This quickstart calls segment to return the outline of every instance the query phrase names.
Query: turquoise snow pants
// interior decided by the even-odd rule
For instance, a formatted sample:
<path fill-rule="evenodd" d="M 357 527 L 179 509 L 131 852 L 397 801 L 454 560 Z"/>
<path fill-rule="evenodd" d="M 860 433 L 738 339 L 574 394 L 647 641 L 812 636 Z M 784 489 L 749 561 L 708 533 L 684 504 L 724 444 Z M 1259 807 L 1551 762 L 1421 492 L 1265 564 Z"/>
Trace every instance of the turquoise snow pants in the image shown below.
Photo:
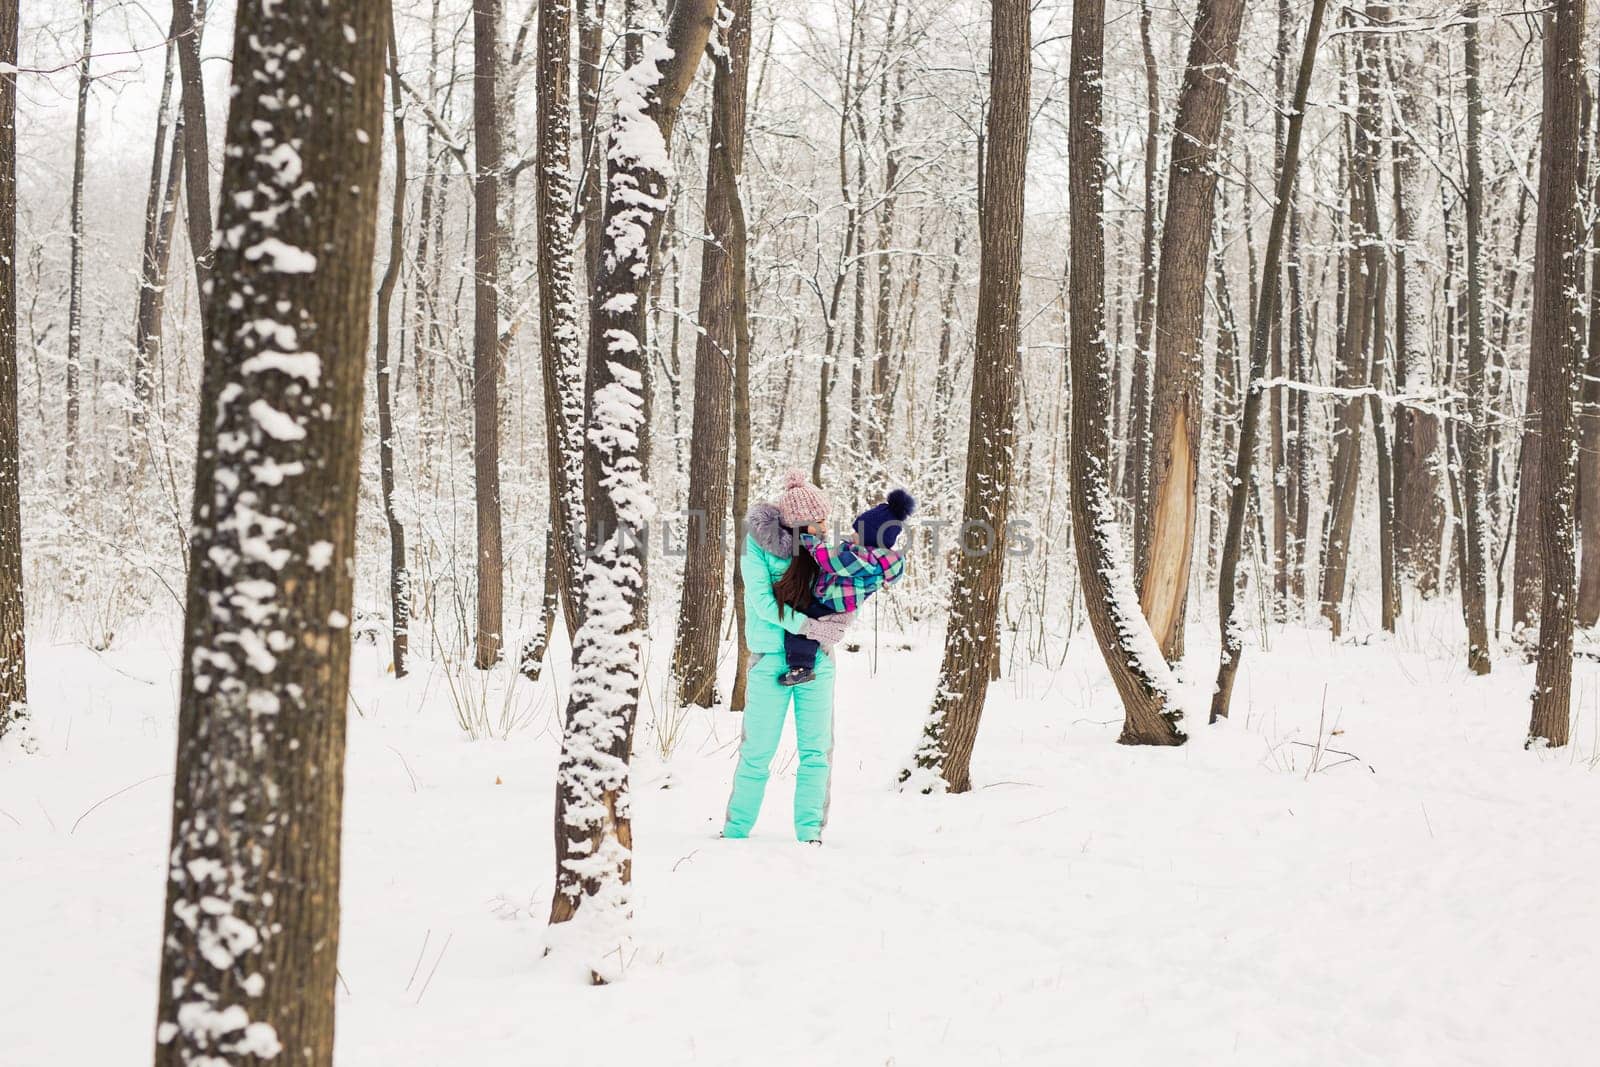
<path fill-rule="evenodd" d="M 826 653 L 818 657 L 815 680 L 799 686 L 784 687 L 777 680 L 786 668 L 782 654 L 765 654 L 754 661 L 749 670 L 742 740 L 723 832 L 726 838 L 747 838 L 758 819 L 771 765 L 792 700 L 798 755 L 793 815 L 796 837 L 803 842 L 820 839 L 827 817 L 833 729 L 834 664 Z"/>

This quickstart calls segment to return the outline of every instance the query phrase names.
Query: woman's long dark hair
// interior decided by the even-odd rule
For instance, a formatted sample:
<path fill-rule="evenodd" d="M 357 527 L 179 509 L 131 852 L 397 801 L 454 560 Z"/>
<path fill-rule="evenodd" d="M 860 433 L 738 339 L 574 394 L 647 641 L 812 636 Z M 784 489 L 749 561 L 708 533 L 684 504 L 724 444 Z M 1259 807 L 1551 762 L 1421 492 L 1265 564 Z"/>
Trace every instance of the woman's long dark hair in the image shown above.
<path fill-rule="evenodd" d="M 781 605 L 796 613 L 801 613 L 812 604 L 813 591 L 820 569 L 815 559 L 801 546 L 798 532 L 796 532 L 794 542 L 797 551 L 785 572 L 773 586 L 774 595 Z"/>

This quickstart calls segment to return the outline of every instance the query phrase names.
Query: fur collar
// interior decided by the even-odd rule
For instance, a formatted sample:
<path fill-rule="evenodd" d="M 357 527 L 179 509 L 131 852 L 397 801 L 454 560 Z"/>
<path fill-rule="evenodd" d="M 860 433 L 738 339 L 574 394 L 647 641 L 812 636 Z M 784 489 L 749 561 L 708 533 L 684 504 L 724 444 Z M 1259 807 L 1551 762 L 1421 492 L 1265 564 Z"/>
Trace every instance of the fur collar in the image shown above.
<path fill-rule="evenodd" d="M 774 504 L 760 501 L 751 507 L 747 516 L 747 527 L 750 535 L 759 547 L 771 554 L 783 558 L 793 557 L 795 548 L 794 531 L 782 524 L 778 507 Z"/>

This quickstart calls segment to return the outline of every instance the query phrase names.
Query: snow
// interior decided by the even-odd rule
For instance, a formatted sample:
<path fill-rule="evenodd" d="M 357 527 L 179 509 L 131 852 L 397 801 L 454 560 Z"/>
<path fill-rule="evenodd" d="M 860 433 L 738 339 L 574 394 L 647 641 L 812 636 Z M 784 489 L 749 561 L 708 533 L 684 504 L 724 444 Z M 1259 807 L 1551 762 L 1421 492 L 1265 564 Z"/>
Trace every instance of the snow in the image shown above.
<path fill-rule="evenodd" d="M 1600 924 L 1592 905 L 1600 861 L 1599 663 L 1577 665 L 1575 747 L 1523 752 L 1532 671 L 1506 657 L 1481 681 L 1463 671 L 1454 603 L 1407 615 L 1400 636 L 1332 643 L 1324 630 L 1290 628 L 1244 659 L 1230 724 L 1199 727 L 1179 750 L 1117 746 L 1120 713 L 1092 639 L 1081 627 L 1059 671 L 1011 666 L 992 689 L 967 796 L 896 793 L 892 777 L 915 739 L 937 675 L 940 627 L 882 644 L 876 675 L 866 652 L 842 654 L 831 822 L 823 849 L 801 849 L 788 832 L 793 747 L 780 751 L 763 819 L 749 842 L 715 840 L 740 726 L 729 712 L 694 712 L 670 761 L 646 698 L 635 749 L 634 949 L 620 984 L 597 991 L 544 946 L 551 886 L 551 785 L 565 681 L 554 668 L 536 686 L 497 672 L 487 701 L 511 700 L 528 722 L 504 741 L 465 742 L 456 727 L 443 667 L 418 656 L 415 675 L 396 683 L 371 645 L 356 650 L 347 773 L 337 1062 L 343 1067 L 400 1063 L 909 1064 L 1226 1062 L 1258 1065 L 1592 1063 L 1588 1011 L 1600 974 Z M 0 1045 L 9 1064 L 138 1062 L 152 1037 L 171 788 L 180 634 L 169 622 L 102 654 L 41 638 L 29 650 L 38 756 L 0 752 L 0 851 L 9 902 L 0 919 Z M 1197 622 L 1188 638 L 1200 685 L 1209 685 L 1215 634 Z M 647 685 L 659 699 L 667 647 L 655 642 Z M 239 1041 L 276 1042 L 271 1030 L 246 1030 Z M 205 1026 L 233 1025 L 224 1006 Z"/>

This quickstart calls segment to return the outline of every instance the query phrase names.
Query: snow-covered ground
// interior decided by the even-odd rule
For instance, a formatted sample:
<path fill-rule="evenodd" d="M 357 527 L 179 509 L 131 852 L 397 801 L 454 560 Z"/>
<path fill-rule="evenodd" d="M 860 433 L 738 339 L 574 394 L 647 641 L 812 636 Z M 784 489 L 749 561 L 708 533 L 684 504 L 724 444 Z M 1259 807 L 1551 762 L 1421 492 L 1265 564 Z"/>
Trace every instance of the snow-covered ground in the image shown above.
<path fill-rule="evenodd" d="M 1576 744 L 1561 752 L 1523 751 L 1532 670 L 1502 656 L 1488 680 L 1465 675 L 1453 604 L 1409 616 L 1397 638 L 1336 645 L 1314 628 L 1274 632 L 1271 651 L 1250 650 L 1237 688 L 1235 721 L 1172 751 L 1116 746 L 1119 710 L 1087 631 L 1080 627 L 1059 670 L 1016 666 L 992 690 L 968 796 L 900 795 L 890 783 L 915 740 L 937 673 L 939 632 L 843 659 L 831 823 L 823 850 L 798 847 L 788 829 L 793 749 L 782 752 L 762 823 L 749 842 L 715 840 L 739 731 L 732 713 L 642 714 L 635 779 L 637 950 L 622 984 L 596 990 L 540 953 L 552 874 L 551 786 L 561 682 L 489 684 L 430 665 L 397 684 L 371 645 L 356 652 L 347 773 L 338 1059 L 340 1065 L 751 1064 L 1585 1064 L 1600 1062 L 1593 1005 L 1600 982 L 1600 663 L 1578 664 Z M 37 755 L 0 754 L 0 1064 L 110 1067 L 148 1062 L 153 1021 L 176 707 L 176 627 L 151 627 L 106 654 L 42 639 L 30 647 Z M 468 740 L 456 720 L 459 706 L 516 721 L 506 738 Z M 1204 624 L 1191 627 L 1191 682 L 1208 682 L 1216 640 Z"/>

